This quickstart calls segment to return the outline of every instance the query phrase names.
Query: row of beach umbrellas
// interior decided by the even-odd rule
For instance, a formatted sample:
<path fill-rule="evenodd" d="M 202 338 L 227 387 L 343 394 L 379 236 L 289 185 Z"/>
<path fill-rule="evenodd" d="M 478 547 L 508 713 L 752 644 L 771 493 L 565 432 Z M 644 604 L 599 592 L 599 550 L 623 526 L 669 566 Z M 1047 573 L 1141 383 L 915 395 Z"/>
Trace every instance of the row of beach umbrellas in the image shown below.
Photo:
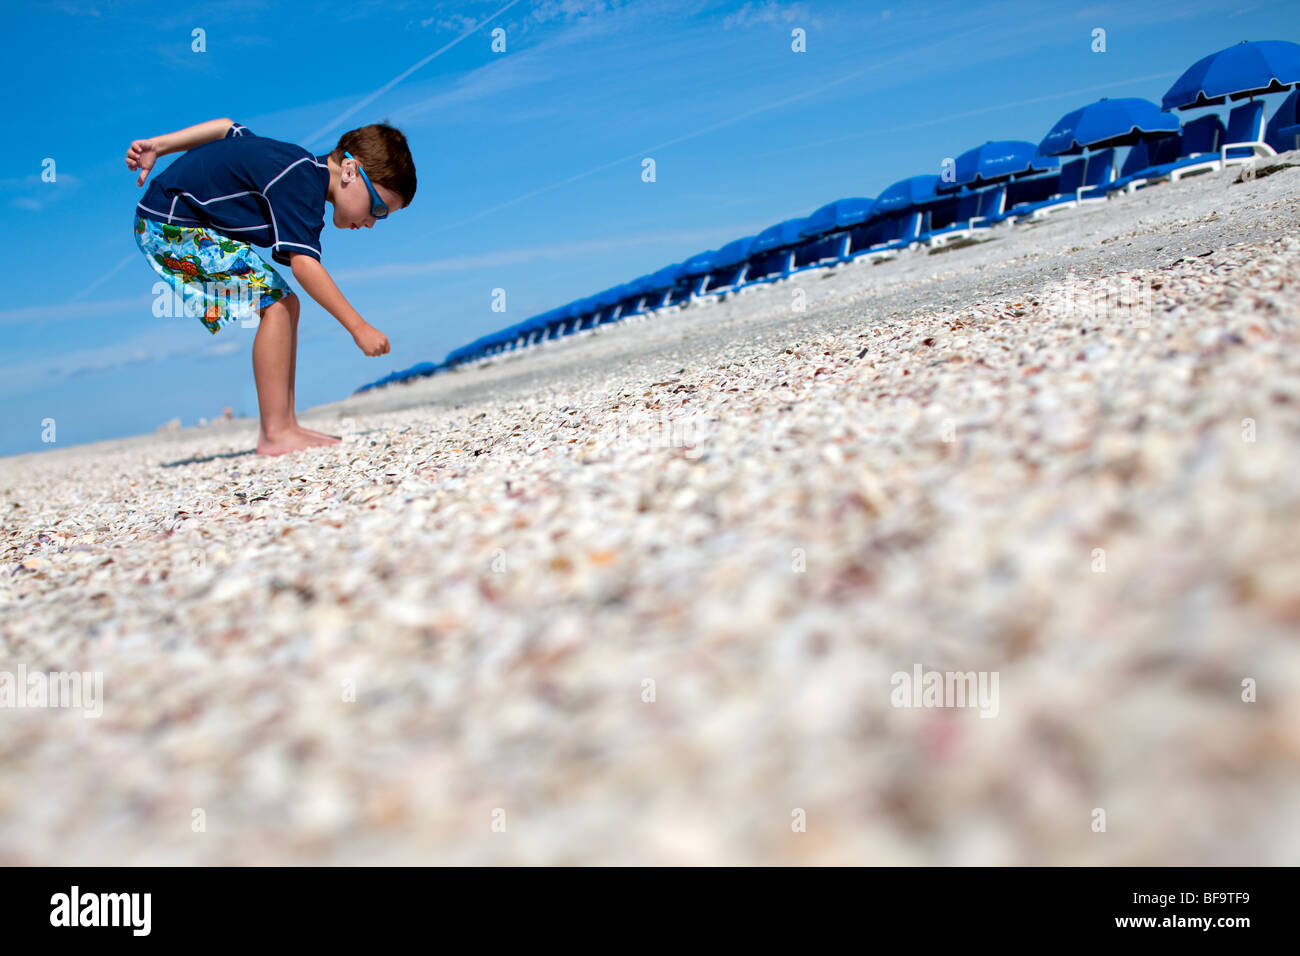
<path fill-rule="evenodd" d="M 515 334 L 612 308 L 645 292 L 671 288 L 680 278 L 701 276 L 736 267 L 758 257 L 849 230 L 883 218 L 906 215 L 936 205 L 964 190 L 978 190 L 1012 180 L 1039 176 L 1059 169 L 1060 158 L 1152 141 L 1180 133 L 1181 125 L 1172 112 L 1205 109 L 1297 87 L 1275 118 L 1276 130 L 1291 143 L 1300 131 L 1296 115 L 1300 87 L 1300 44 L 1284 41 L 1242 42 L 1198 60 L 1177 79 L 1158 105 L 1142 98 L 1104 98 L 1063 115 L 1040 142 L 1013 140 L 990 141 L 961 153 L 944 175 L 917 175 L 895 182 L 874 198 L 846 198 L 827 203 L 805 218 L 786 220 L 757 234 L 699 254 L 627 284 L 547 312 L 506 331 Z M 509 334 L 495 333 L 450 353 L 440 365 L 426 362 L 362 387 L 361 391 L 394 381 L 429 374 L 480 356 L 488 347 L 507 341 Z"/>

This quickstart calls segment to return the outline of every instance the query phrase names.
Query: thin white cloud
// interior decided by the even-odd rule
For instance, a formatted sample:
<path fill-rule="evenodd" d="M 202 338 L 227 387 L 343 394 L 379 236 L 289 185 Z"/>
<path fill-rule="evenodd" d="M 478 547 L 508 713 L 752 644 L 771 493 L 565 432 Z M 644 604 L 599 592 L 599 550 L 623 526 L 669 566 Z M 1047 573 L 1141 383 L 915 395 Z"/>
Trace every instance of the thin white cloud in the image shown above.
<path fill-rule="evenodd" d="M 620 9 L 619 5 L 598 0 L 564 0 L 537 5 L 521 21 L 509 22 L 504 19 L 496 24 L 507 31 L 509 56 L 494 55 L 488 61 L 457 78 L 450 89 L 440 89 L 426 98 L 393 107 L 389 112 L 393 122 L 403 124 L 415 121 L 429 113 L 500 96 L 505 112 L 494 108 L 494 115 L 500 121 L 517 118 L 509 111 L 520 99 L 504 95 L 557 77 L 557 69 L 572 61 L 553 56 L 567 46 L 594 43 L 603 35 L 617 32 L 625 21 L 596 15 Z M 560 19 L 577 21 L 575 26 L 528 47 L 521 46 L 519 40 L 534 28 Z M 446 19 L 431 18 L 421 21 L 421 25 L 436 24 L 440 28 L 462 27 L 473 32 L 483 25 L 475 18 L 453 13 Z M 643 4 L 634 11 L 641 16 L 653 15 L 655 9 L 666 9 L 675 5 L 662 5 L 657 8 Z"/>
<path fill-rule="evenodd" d="M 775 100 L 733 115 L 714 123 L 619 157 L 602 164 L 489 207 L 467 218 L 441 226 L 417 238 L 422 239 L 472 223 L 499 210 L 515 205 L 541 194 L 570 184 L 616 166 L 638 160 L 679 143 L 734 125 L 756 115 L 780 108 L 822 93 L 871 71 L 883 69 L 914 55 L 910 52 L 888 59 L 876 60 L 864 68 L 847 73 L 831 81 L 801 92 Z"/>
<path fill-rule="evenodd" d="M 457 45 L 517 4 L 520 0 L 512 0 L 508 4 L 431 54 L 422 59 L 358 102 L 305 139 L 303 143 L 314 143 L 336 128 L 348 118 L 378 98 L 425 65 Z"/>
<path fill-rule="evenodd" d="M 446 29 L 458 33 L 473 29 L 477 24 L 477 18 L 457 13 L 453 13 L 446 18 L 433 17 L 420 21 L 421 28 L 434 25 L 436 29 Z"/>
<path fill-rule="evenodd" d="M 85 180 L 73 174 L 58 171 L 56 164 L 56 179 L 51 182 L 43 181 L 41 173 L 34 173 L 24 176 L 0 180 L 0 191 L 23 194 L 13 196 L 10 201 L 11 207 L 34 212 L 41 212 L 48 206 L 66 197 L 85 184 Z"/>
<path fill-rule="evenodd" d="M 560 19 L 591 17 L 601 13 L 609 12 L 619 9 L 620 4 L 614 0 L 543 0 L 534 6 L 526 20 L 539 25 Z"/>
<path fill-rule="evenodd" d="M 0 310 L 0 326 L 28 323 L 55 322 L 76 319 L 86 319 L 88 315 L 100 317 L 133 310 L 145 315 L 151 315 L 152 297 L 144 294 L 138 294 L 133 296 L 73 306 L 69 303 L 55 303 Z"/>
<path fill-rule="evenodd" d="M 538 72 L 530 68 L 533 55 L 529 52 L 497 58 L 459 78 L 449 89 L 441 90 L 433 95 L 390 111 L 395 122 L 408 123 L 430 112 L 445 110 L 450 107 L 464 105 L 519 89 L 534 83 L 540 78 Z"/>
<path fill-rule="evenodd" d="M 443 89 L 423 99 L 400 106 L 392 111 L 393 118 L 403 123 L 413 121 L 429 113 L 498 97 L 508 110 L 518 102 L 518 98 L 503 95 L 543 82 L 554 81 L 562 70 L 578 68 L 575 60 L 562 54 L 563 48 L 578 44 L 592 44 L 601 36 L 618 31 L 617 22 L 589 18 L 582 20 L 575 26 L 528 48 L 514 49 L 507 56 L 496 56 L 457 79 L 450 89 Z M 499 120 L 502 114 L 493 112 Z"/>
<path fill-rule="evenodd" d="M 397 263 L 340 272 L 338 278 L 345 281 L 383 280 L 436 273 L 505 267 L 542 259 L 565 259 L 580 255 L 605 252 L 612 249 L 662 244 L 680 244 L 686 242 L 708 243 L 726 241 L 755 232 L 771 224 L 764 222 L 721 225 L 704 229 L 654 232 L 561 243 L 552 243 L 522 248 L 498 250 L 480 254 L 449 257 L 418 262 Z"/>
<path fill-rule="evenodd" d="M 245 343 L 239 339 L 232 338 L 224 342 L 215 344 L 210 348 L 201 350 L 200 353 L 203 358 L 215 358 L 237 353 L 243 350 Z"/>
<path fill-rule="evenodd" d="M 945 29 L 941 33 L 932 28 L 933 17 L 917 13 L 905 22 L 899 19 L 891 20 L 888 42 L 882 36 L 881 49 L 898 50 L 894 56 L 878 56 L 861 69 L 853 70 L 831 81 L 801 92 L 769 101 L 716 122 L 633 152 L 487 207 L 466 218 L 444 224 L 416 238 L 421 240 L 468 225 L 501 210 L 623 164 L 639 160 L 656 152 L 823 93 L 873 71 L 881 71 L 894 66 L 913 66 L 918 63 L 945 62 L 951 55 L 950 44 L 955 42 L 978 49 L 980 36 L 971 31 L 977 28 L 993 30 L 987 14 L 958 4 L 953 7 L 954 15 L 941 18 Z M 1029 20 L 1016 29 L 998 28 L 1005 45 L 1018 36 L 1036 37 L 1040 46 L 1044 36 L 1052 36 L 1051 23 Z M 990 112 L 1003 107 L 995 106 L 939 119 L 927 119 L 898 128 L 909 129 L 945 122 L 957 116 Z M 1085 92 L 1171 75 L 1156 74 L 1149 77 L 1124 80 L 1088 88 Z M 828 144 L 867 135 L 878 135 L 880 130 L 823 141 Z M 764 16 L 784 16 L 784 8 L 775 12 L 759 12 Z M 1178 16 L 1190 16 L 1190 9 L 1179 9 Z M 996 60 L 999 46 L 989 49 Z M 958 11 L 966 13 L 965 21 L 956 17 Z M 791 149 L 805 148 L 805 143 Z M 1061 14 L 1067 20 L 1073 15 Z"/>
<path fill-rule="evenodd" d="M 886 128 L 865 129 L 846 135 L 823 140 L 803 142 L 794 145 L 752 154 L 755 158 L 849 142 L 863 138 L 898 133 L 945 123 L 958 119 L 1016 108 L 1061 99 L 1067 99 L 1120 86 L 1124 86 L 1151 80 L 1168 78 L 1179 74 L 1177 70 L 1124 79 L 1102 84 L 968 110 Z"/>
<path fill-rule="evenodd" d="M 208 358 L 223 356 L 242 349 L 245 341 L 237 334 L 246 331 L 236 326 L 213 336 L 200 326 L 197 319 L 160 319 L 150 317 L 145 332 L 126 341 L 108 345 L 59 352 L 41 359 L 27 359 L 0 367 L 0 394 L 20 393 L 83 376 L 135 365 L 143 365 L 189 357 Z M 216 341 L 229 333 L 236 333 L 221 341 Z"/>
<path fill-rule="evenodd" d="M 91 16 L 98 17 L 102 16 L 101 12 L 96 8 L 92 7 L 85 7 L 76 3 L 54 2 L 46 4 L 45 8 L 47 12 L 54 11 L 64 13 L 77 18 L 82 18 L 86 16 Z"/>
<path fill-rule="evenodd" d="M 772 0 L 762 3 L 747 2 L 737 11 L 723 19 L 723 29 L 744 28 L 754 26 L 788 24 L 793 26 L 808 25 L 820 30 L 823 21 L 814 17 L 805 3 L 798 3 L 783 5 Z"/>
<path fill-rule="evenodd" d="M 81 187 L 86 181 L 74 174 L 59 172 L 56 162 L 56 178 L 54 182 L 45 182 L 42 178 L 40 173 L 34 173 L 24 176 L 0 180 L 0 189 L 5 190 L 36 189 L 47 188 L 59 186 Z"/>

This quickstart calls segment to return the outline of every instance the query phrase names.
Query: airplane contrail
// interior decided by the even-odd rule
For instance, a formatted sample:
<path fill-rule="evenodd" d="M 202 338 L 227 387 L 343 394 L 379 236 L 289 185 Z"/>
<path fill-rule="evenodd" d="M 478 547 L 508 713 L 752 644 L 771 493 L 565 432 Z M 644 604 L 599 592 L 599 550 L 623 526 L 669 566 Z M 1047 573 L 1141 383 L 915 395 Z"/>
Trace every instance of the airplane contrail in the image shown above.
<path fill-rule="evenodd" d="M 315 141 L 392 88 L 420 68 L 478 31 L 488 23 L 517 4 L 521 0 L 512 1 L 453 40 L 407 69 L 376 91 L 367 96 L 311 135 L 303 142 L 310 143 Z M 133 253 L 97 279 L 80 290 L 67 300 L 69 303 L 77 301 L 101 284 L 138 256 Z"/>
<path fill-rule="evenodd" d="M 851 72 L 820 86 L 754 108 L 732 116 L 713 124 L 681 135 L 652 146 L 625 155 L 569 177 L 490 207 L 460 221 L 444 225 L 417 238 L 424 239 L 430 236 L 466 225 L 501 209 L 517 204 L 542 193 L 552 190 L 637 158 L 642 158 L 653 152 L 734 124 L 757 114 L 769 111 L 817 94 L 873 70 L 879 70 L 895 62 L 906 59 L 914 55 L 910 53 L 888 60 L 878 61 L 865 68 Z"/>
<path fill-rule="evenodd" d="M 120 270 L 129 263 L 139 258 L 139 252 L 132 252 L 115 266 L 88 285 L 83 287 L 66 301 L 71 303 L 79 300 Z"/>
<path fill-rule="evenodd" d="M 369 104 L 426 64 L 455 46 L 478 31 L 488 23 L 517 4 L 521 0 L 512 0 L 508 4 L 436 51 L 417 62 L 380 88 L 367 96 L 308 137 L 303 142 L 308 144 L 316 141 L 345 120 Z"/>

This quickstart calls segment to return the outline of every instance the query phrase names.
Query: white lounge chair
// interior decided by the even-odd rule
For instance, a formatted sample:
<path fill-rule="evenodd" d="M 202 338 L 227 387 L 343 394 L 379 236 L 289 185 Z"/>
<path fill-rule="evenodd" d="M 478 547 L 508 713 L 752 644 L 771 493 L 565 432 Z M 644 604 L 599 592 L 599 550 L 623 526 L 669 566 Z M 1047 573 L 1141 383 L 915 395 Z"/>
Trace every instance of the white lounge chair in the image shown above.
<path fill-rule="evenodd" d="M 1258 158 L 1276 156 L 1276 151 L 1265 142 L 1264 102 L 1253 100 L 1233 109 L 1230 114 L 1224 142 L 1220 149 L 1219 169 L 1224 169 L 1228 166 L 1251 164 Z"/>

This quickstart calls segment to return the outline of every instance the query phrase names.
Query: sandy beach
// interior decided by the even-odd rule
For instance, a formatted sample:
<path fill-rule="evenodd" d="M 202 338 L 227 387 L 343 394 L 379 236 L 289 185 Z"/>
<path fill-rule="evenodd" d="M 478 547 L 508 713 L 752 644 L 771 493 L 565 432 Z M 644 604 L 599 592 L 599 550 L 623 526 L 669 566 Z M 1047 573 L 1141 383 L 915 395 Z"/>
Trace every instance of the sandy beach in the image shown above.
<path fill-rule="evenodd" d="M 272 458 L 255 456 L 255 418 L 0 459 L 0 672 L 102 674 L 101 708 L 0 706 L 0 864 L 1295 864 L 1300 846 L 1300 164 L 1295 152 L 1267 162 L 1284 168 L 1243 183 L 1234 168 L 978 234 L 979 244 L 807 273 L 721 301 L 602 327 L 407 385 L 393 385 L 299 413 L 304 425 L 344 436 L 343 444 Z M 997 697 L 983 706 L 898 706 L 896 674 L 996 674 Z"/>

